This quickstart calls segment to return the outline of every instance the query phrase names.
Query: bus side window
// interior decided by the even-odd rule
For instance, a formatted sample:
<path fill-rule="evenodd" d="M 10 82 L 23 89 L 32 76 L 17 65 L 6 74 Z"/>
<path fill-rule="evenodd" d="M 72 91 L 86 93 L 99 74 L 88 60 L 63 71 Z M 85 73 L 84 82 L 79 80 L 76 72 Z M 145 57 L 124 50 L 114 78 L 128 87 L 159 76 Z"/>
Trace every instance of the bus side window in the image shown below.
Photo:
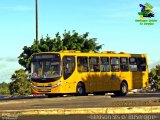
<path fill-rule="evenodd" d="M 138 71 L 146 71 L 146 59 L 144 58 L 137 58 L 137 63 Z"/>
<path fill-rule="evenodd" d="M 75 67 L 75 57 L 73 56 L 64 56 L 63 59 L 63 73 L 64 79 L 66 79 L 71 76 L 74 71 Z"/>
<path fill-rule="evenodd" d="M 90 67 L 90 71 L 93 72 L 99 72 L 100 71 L 99 58 L 100 57 L 90 57 L 89 61 L 90 65 L 89 63 Z"/>
<path fill-rule="evenodd" d="M 100 71 L 103 72 L 109 72 L 110 70 L 109 58 L 107 57 L 101 57 L 100 60 Z"/>
<path fill-rule="evenodd" d="M 124 57 L 121 57 L 120 60 L 120 67 L 121 71 L 129 71 L 128 62 L 128 58 Z"/>
<path fill-rule="evenodd" d="M 78 72 L 88 72 L 88 58 L 86 57 L 77 57 L 77 66 Z"/>
<path fill-rule="evenodd" d="M 129 65 L 130 71 L 134 72 L 138 70 L 137 67 L 137 63 L 136 58 L 132 57 L 130 58 L 129 59 Z"/>
<path fill-rule="evenodd" d="M 110 58 L 111 64 L 111 71 L 114 72 L 118 72 L 120 68 L 119 65 L 119 58 L 115 57 L 111 57 L 113 58 Z"/>

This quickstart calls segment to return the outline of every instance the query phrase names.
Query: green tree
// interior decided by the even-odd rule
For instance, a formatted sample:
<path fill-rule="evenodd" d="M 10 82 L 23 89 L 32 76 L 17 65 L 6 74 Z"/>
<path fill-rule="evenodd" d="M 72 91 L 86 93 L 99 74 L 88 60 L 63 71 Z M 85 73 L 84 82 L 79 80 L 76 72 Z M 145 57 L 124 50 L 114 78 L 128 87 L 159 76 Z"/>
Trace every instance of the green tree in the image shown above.
<path fill-rule="evenodd" d="M 149 73 L 149 78 L 152 78 L 156 83 L 158 87 L 159 90 L 160 88 L 160 65 L 156 65 L 154 68 L 153 67 Z"/>
<path fill-rule="evenodd" d="M 11 94 L 19 96 L 23 96 L 31 94 L 31 90 L 30 81 L 28 78 L 28 75 L 24 69 L 18 69 L 20 70 L 16 70 L 14 74 L 13 74 L 11 78 L 12 82 L 10 84 L 10 90 Z"/>
<path fill-rule="evenodd" d="M 0 96 L 3 95 L 10 95 L 9 84 L 4 82 L 3 81 L 0 85 Z"/>
<path fill-rule="evenodd" d="M 98 45 L 100 44 L 96 43 L 97 39 L 95 38 L 88 38 L 89 34 L 88 32 L 84 33 L 85 34 L 80 35 L 75 31 L 69 32 L 71 31 L 66 32 L 66 29 L 61 37 L 60 32 L 56 33 L 55 38 L 50 38 L 47 34 L 46 38 L 43 38 L 43 37 L 37 42 L 38 41 L 34 41 L 33 45 L 32 45 L 29 47 L 25 46 L 23 47 L 23 51 L 18 58 L 19 58 L 19 64 L 23 66 L 26 70 L 30 71 L 30 62 L 31 56 L 33 53 L 44 52 L 58 52 L 62 50 L 75 50 L 83 52 L 88 52 L 90 51 L 99 52 L 99 51 L 102 47 L 102 45 Z"/>

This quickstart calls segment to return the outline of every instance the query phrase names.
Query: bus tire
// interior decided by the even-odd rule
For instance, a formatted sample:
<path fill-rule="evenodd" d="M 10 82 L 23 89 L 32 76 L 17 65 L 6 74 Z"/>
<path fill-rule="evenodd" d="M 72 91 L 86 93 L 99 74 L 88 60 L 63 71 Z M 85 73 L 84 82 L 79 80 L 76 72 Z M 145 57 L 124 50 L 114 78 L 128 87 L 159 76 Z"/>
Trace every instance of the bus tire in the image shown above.
<path fill-rule="evenodd" d="M 122 82 L 120 86 L 120 95 L 122 96 L 126 96 L 126 95 L 128 92 L 128 86 L 126 82 Z"/>
<path fill-rule="evenodd" d="M 126 82 L 122 82 L 120 86 L 120 91 L 116 91 L 114 92 L 115 96 L 126 96 L 126 95 L 128 92 L 128 86 Z"/>
<path fill-rule="evenodd" d="M 85 88 L 84 84 L 80 83 L 78 83 L 77 86 L 76 90 L 76 94 L 79 96 L 85 96 L 86 94 Z"/>

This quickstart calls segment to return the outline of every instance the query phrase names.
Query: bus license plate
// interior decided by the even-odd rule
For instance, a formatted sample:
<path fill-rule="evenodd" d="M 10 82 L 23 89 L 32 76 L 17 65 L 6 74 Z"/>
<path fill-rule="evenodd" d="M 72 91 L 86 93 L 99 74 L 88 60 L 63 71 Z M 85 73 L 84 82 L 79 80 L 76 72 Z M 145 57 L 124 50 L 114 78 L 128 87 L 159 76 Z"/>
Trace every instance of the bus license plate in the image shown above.
<path fill-rule="evenodd" d="M 46 88 L 42 88 L 42 89 L 40 90 L 44 92 L 48 90 Z"/>

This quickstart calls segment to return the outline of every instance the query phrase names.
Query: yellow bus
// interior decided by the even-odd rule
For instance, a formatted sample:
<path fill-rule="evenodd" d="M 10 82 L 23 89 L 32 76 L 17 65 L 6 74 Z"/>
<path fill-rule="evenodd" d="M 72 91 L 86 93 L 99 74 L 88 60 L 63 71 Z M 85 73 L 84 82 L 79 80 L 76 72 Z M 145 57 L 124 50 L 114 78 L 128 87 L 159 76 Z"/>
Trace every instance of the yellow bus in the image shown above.
<path fill-rule="evenodd" d="M 90 52 L 88 53 L 83 53 L 79 51 L 69 50 L 70 51 L 51 52 L 47 52 L 37 53 L 32 55 L 31 64 L 31 78 L 32 82 L 31 84 L 33 93 L 41 94 L 45 94 L 49 97 L 66 94 L 87 95 L 88 93 L 99 94 L 104 94 L 108 92 L 113 92 L 117 96 L 125 96 L 130 90 L 144 88 L 148 86 L 148 77 L 147 54 L 128 54 L 123 52 L 117 53 L 112 51 L 97 53 Z"/>

